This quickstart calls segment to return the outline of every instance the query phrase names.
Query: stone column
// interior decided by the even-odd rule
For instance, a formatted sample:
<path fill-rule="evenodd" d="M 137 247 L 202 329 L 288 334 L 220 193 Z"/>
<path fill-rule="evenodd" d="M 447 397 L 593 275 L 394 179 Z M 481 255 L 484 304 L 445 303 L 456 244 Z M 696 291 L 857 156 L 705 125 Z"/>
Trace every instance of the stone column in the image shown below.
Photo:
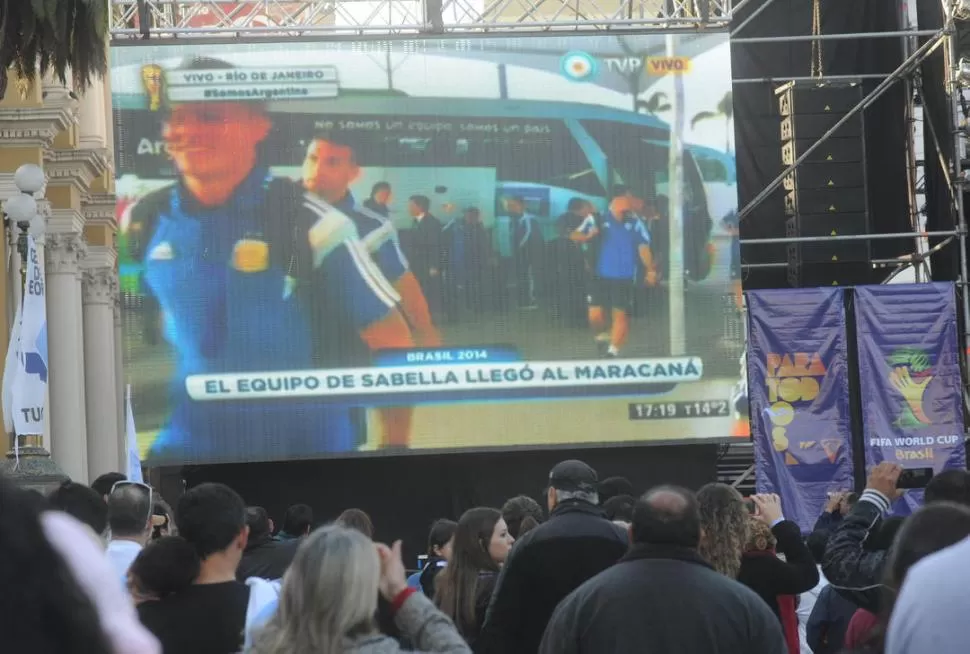
<path fill-rule="evenodd" d="M 83 343 L 88 464 L 89 479 L 94 479 L 104 473 L 117 471 L 118 456 L 118 405 L 115 358 L 114 303 L 118 283 L 114 265 L 115 252 L 108 248 L 89 246 L 87 255 L 82 263 L 83 319 Z"/>
<path fill-rule="evenodd" d="M 88 422 L 88 452 L 99 456 L 89 459 L 89 468 L 92 475 L 121 470 L 118 466 L 120 451 L 118 414 L 121 397 L 117 392 L 117 379 L 114 319 L 114 306 L 118 290 L 117 259 L 115 245 L 115 196 L 102 190 L 112 174 L 107 168 L 92 183 L 92 191 L 84 196 L 81 209 L 85 220 L 83 229 L 84 239 L 87 245 L 87 257 L 82 264 L 85 274 L 83 322 L 84 321 L 84 346 L 87 384 L 86 391 L 86 406 Z M 92 322 L 101 324 L 93 331 L 88 331 Z M 101 281 L 108 283 L 111 288 L 100 288 Z M 102 393 L 110 393 L 110 399 L 103 397 Z M 98 286 L 90 286 L 93 281 L 99 282 Z M 105 339 L 103 343 L 90 339 Z"/>
<path fill-rule="evenodd" d="M 80 147 L 80 104 L 66 88 L 46 79 L 43 88 L 45 105 L 68 108 L 75 117 L 75 122 L 56 136 L 44 155 L 44 167 L 49 179 L 45 195 L 52 205 L 48 224 L 48 310 L 50 365 L 50 426 L 53 457 L 76 482 L 88 480 L 86 395 L 84 368 L 84 336 L 80 261 L 86 252 L 84 203 L 90 192 L 92 182 L 105 172 L 107 160 L 102 138 L 101 147 Z M 90 132 L 87 144 L 92 144 Z"/>
<path fill-rule="evenodd" d="M 20 165 L 28 163 L 43 165 L 43 151 L 51 146 L 57 135 L 69 127 L 73 119 L 69 103 L 53 106 L 44 104 L 41 83 L 29 86 L 26 98 L 17 91 L 18 79 L 13 71 L 9 71 L 8 91 L 0 104 L 0 182 L 0 201 L 20 192 L 13 183 L 13 173 Z M 0 249 L 0 344 L 0 352 L 6 353 L 12 321 L 21 296 L 20 279 L 20 258 L 16 250 L 17 234 L 11 233 L 11 240 L 6 242 L 6 248 Z M 0 443 L 0 460 L 6 452 L 7 443 L 4 437 Z M 47 205 L 39 200 L 38 205 Z"/>
<path fill-rule="evenodd" d="M 83 240 L 78 232 L 55 232 L 47 235 L 46 246 L 49 377 L 48 383 L 50 400 L 48 413 L 52 456 L 65 473 L 77 482 L 88 483 L 87 454 L 87 435 L 84 387 L 84 355 L 80 337 L 83 327 L 81 312 L 80 262 L 86 250 Z"/>
<path fill-rule="evenodd" d="M 103 82 L 95 79 L 80 99 L 79 108 L 79 144 L 80 148 L 101 149 L 107 146 L 106 124 Z"/>

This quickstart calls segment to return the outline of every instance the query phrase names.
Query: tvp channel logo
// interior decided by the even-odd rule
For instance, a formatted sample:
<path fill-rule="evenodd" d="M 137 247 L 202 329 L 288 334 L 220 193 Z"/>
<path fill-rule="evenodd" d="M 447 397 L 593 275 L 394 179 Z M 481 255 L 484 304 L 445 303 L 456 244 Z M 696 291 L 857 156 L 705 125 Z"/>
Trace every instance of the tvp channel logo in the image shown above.
<path fill-rule="evenodd" d="M 561 71 L 564 76 L 571 81 L 580 82 L 588 81 L 594 78 L 598 71 L 598 66 L 597 61 L 587 53 L 580 51 L 567 52 L 561 59 L 560 64 Z"/>

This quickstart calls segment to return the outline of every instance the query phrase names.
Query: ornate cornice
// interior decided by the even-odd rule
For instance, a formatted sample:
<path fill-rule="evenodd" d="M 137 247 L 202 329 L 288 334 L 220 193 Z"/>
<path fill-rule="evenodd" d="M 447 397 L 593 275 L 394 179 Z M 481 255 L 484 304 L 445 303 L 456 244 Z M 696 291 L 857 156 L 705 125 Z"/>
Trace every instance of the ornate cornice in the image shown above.
<path fill-rule="evenodd" d="M 81 235 L 76 233 L 47 233 L 45 243 L 46 247 L 45 252 L 47 272 L 51 274 L 73 274 L 79 276 L 81 271 L 79 265 L 86 253 L 87 247 Z"/>
<path fill-rule="evenodd" d="M 67 183 L 75 185 L 83 191 L 87 190 L 95 178 L 102 174 L 108 167 L 107 151 L 103 149 L 82 149 L 65 150 L 55 149 L 46 149 L 44 153 L 44 168 L 48 178 L 48 184 L 57 185 Z"/>
<path fill-rule="evenodd" d="M 118 292 L 118 280 L 116 271 L 110 267 L 100 267 L 83 269 L 82 278 L 83 304 L 102 304 L 113 308 L 115 296 Z"/>
<path fill-rule="evenodd" d="M 51 107 L 40 107 L 22 108 L 0 107 L 0 141 L 6 146 L 36 146 L 48 148 L 58 134 L 74 122 L 71 109 L 67 106 Z"/>
<path fill-rule="evenodd" d="M 115 194 L 107 193 L 90 193 L 85 196 L 82 201 L 82 212 L 84 215 L 86 225 L 101 225 L 108 226 L 113 228 L 117 228 L 116 211 L 116 198 Z"/>
<path fill-rule="evenodd" d="M 84 217 L 81 211 L 71 208 L 53 208 L 47 203 L 48 207 L 47 218 L 47 232 L 59 234 L 82 234 L 84 226 Z"/>
<path fill-rule="evenodd" d="M 42 95 L 43 102 L 45 106 L 58 107 L 63 107 L 76 111 L 80 104 L 77 96 L 63 83 L 59 80 L 48 75 L 41 83 Z"/>

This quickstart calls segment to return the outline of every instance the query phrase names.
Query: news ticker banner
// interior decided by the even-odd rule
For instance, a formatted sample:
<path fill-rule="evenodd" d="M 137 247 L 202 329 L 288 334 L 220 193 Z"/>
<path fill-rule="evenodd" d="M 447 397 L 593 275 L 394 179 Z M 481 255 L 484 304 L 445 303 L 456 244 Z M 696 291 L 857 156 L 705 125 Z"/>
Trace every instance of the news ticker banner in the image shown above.
<path fill-rule="evenodd" d="M 747 291 L 749 330 L 747 367 L 752 436 L 754 443 L 757 492 L 780 494 L 784 515 L 799 525 L 803 531 L 810 531 L 822 511 L 830 491 L 852 489 L 853 474 L 845 317 L 842 288 L 820 288 Z"/>
<path fill-rule="evenodd" d="M 196 66 L 165 70 L 160 64 L 147 64 L 141 70 L 142 82 L 152 110 L 159 110 L 165 102 L 175 103 L 225 101 L 264 101 L 276 99 L 324 99 L 337 97 L 339 90 L 338 72 L 335 66 L 288 66 L 236 68 L 224 67 L 208 67 L 203 63 Z"/>
<path fill-rule="evenodd" d="M 955 289 L 951 283 L 934 283 L 855 287 L 855 307 L 861 395 L 863 399 L 863 428 L 866 470 L 883 461 L 896 462 L 907 468 L 932 468 L 936 474 L 945 469 L 966 467 L 961 373 L 959 359 Z M 909 513 L 922 502 L 922 490 L 906 491 L 894 511 Z"/>
<path fill-rule="evenodd" d="M 189 375 L 185 382 L 188 395 L 194 401 L 242 400 L 316 397 L 339 402 L 365 401 L 367 405 L 411 403 L 434 403 L 465 400 L 520 399 L 601 395 L 646 394 L 666 392 L 676 384 L 700 381 L 703 374 L 703 360 L 693 356 L 654 359 L 590 360 L 544 362 L 514 361 L 504 348 L 498 348 L 496 359 L 480 361 L 489 355 L 488 349 L 457 349 L 388 353 L 384 365 L 356 368 Z"/>

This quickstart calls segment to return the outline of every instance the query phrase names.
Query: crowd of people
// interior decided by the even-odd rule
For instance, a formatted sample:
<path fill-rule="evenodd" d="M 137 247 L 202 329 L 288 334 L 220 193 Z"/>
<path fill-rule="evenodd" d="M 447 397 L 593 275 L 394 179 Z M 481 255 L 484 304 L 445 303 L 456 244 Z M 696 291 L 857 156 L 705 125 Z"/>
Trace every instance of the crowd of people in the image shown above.
<path fill-rule="evenodd" d="M 514 195 L 503 199 L 503 215 L 497 216 L 495 225 L 485 228 L 479 207 L 466 207 L 459 215 L 444 223 L 431 213 L 429 197 L 420 194 L 409 198 L 407 206 L 412 225 L 399 233 L 402 248 L 435 320 L 454 322 L 467 311 L 477 320 L 485 310 L 536 309 L 545 304 L 554 320 L 573 327 L 590 326 L 604 355 L 617 356 L 626 339 L 639 288 L 658 285 L 664 257 L 656 256 L 652 234 L 665 222 L 666 197 L 646 201 L 625 185 L 611 188 L 607 209 L 601 216 L 591 201 L 577 196 L 568 201 L 567 211 L 555 219 L 554 228 L 544 230 L 542 221 L 528 211 L 525 198 Z M 377 215 L 388 217 L 392 187 L 384 181 L 375 184 L 365 206 Z"/>
<path fill-rule="evenodd" d="M 963 653 L 970 633 L 964 616 L 970 607 L 967 556 L 970 552 L 970 472 L 952 469 L 934 477 L 925 490 L 925 506 L 906 518 L 890 515 L 901 467 L 886 462 L 874 467 L 862 494 L 833 493 L 813 530 L 805 538 L 775 495 L 742 496 L 735 488 L 714 482 L 694 491 L 659 485 L 638 496 L 625 478 L 602 479 L 584 461 L 570 460 L 557 464 L 549 474 L 544 506 L 524 494 L 510 499 L 500 508 L 478 507 L 432 522 L 422 569 L 407 573 L 400 541 L 388 545 L 374 541 L 374 526 L 366 511 L 352 508 L 319 526 L 311 506 L 291 505 L 278 526 L 263 507 L 249 506 L 228 486 L 206 482 L 184 492 L 172 508 L 148 485 L 112 472 L 87 486 L 67 481 L 46 496 L 0 479 L 0 607 L 6 651 L 18 654 L 391 654 L 397 652 L 504 654 L 695 654 Z"/>

